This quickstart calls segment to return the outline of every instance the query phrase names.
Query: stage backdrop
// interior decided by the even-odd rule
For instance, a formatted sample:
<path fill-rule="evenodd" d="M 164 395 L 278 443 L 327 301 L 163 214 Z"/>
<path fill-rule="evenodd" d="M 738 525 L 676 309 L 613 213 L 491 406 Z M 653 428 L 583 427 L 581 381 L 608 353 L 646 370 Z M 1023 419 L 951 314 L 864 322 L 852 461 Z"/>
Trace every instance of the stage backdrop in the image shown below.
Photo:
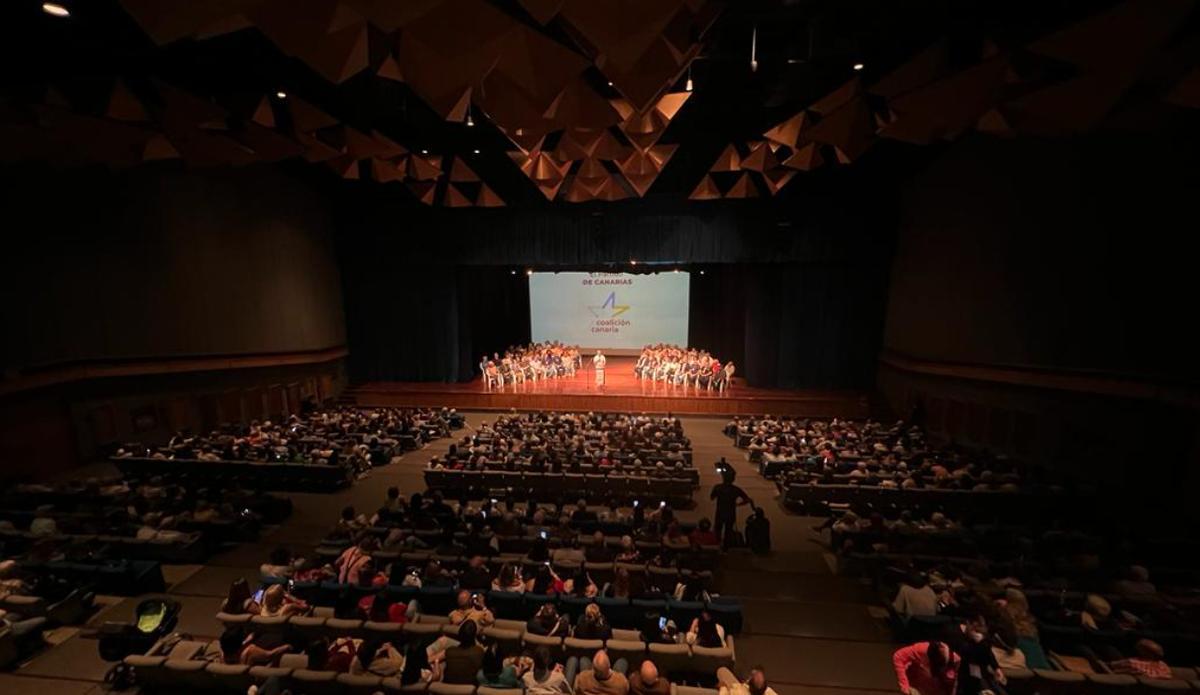
<path fill-rule="evenodd" d="M 351 381 L 465 381 L 476 377 L 479 357 L 531 340 L 529 271 L 648 273 L 680 268 L 690 272 L 687 306 L 687 342 L 737 364 L 738 374 L 757 387 L 869 389 L 874 383 L 895 221 L 879 219 L 890 208 L 885 201 L 869 206 L 828 195 L 804 205 L 781 208 L 772 201 L 651 204 L 645 200 L 601 206 L 558 206 L 542 209 L 421 209 L 357 196 L 344 203 L 339 249 L 346 305 Z"/>

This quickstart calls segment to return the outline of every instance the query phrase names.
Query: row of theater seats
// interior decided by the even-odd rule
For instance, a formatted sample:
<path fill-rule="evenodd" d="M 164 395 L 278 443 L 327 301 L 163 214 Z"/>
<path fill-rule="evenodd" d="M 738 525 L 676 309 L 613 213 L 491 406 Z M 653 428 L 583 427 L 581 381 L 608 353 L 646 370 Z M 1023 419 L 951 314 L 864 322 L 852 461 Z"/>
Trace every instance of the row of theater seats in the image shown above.
<path fill-rule="evenodd" d="M 298 655 L 285 655 L 279 667 L 230 665 L 213 661 L 173 659 L 161 656 L 129 656 L 123 661 L 134 668 L 143 692 L 215 691 L 245 693 L 252 684 L 260 685 L 270 677 L 282 679 L 284 687 L 305 695 L 373 695 L 377 693 L 428 693 L 432 695 L 524 695 L 525 690 L 491 688 L 482 686 L 419 682 L 403 686 L 397 677 L 341 674 L 331 671 L 307 670 L 305 658 Z M 716 690 L 672 685 L 671 695 L 718 695 Z"/>
<path fill-rule="evenodd" d="M 196 480 L 219 482 L 231 482 L 245 488 L 271 490 L 317 492 L 330 492 L 349 486 L 354 478 L 353 470 L 347 465 L 330 465 L 295 463 L 271 463 L 244 461 L 206 461 L 187 459 L 112 458 L 111 462 L 126 476 L 186 475 Z"/>
<path fill-rule="evenodd" d="M 910 510 L 914 515 L 925 516 L 935 511 L 941 511 L 951 515 L 968 514 L 975 516 L 992 515 L 1000 516 L 1018 514 L 1026 519 L 1048 515 L 1065 518 L 1077 512 L 1086 512 L 1092 501 L 1076 496 L 1046 492 L 1014 492 L 959 490 L 932 488 L 918 488 L 906 489 L 872 486 L 794 483 L 787 486 L 783 502 L 794 511 L 810 515 L 828 515 L 831 508 L 842 507 Z"/>
<path fill-rule="evenodd" d="M 443 492 L 447 497 L 478 499 L 488 497 L 495 491 L 536 499 L 586 499 L 592 502 L 606 502 L 612 500 L 664 500 L 675 505 L 689 505 L 697 482 L 683 472 L 677 477 L 651 477 L 614 474 L 554 473 L 450 470 L 446 469 L 426 469 L 424 477 L 427 488 Z"/>
<path fill-rule="evenodd" d="M 743 623 L 742 607 L 736 599 L 713 596 L 709 601 L 682 601 L 671 598 L 588 598 L 554 594 L 546 595 L 497 591 L 488 591 L 485 596 L 488 607 L 498 619 L 525 621 L 532 617 L 543 604 L 553 603 L 561 614 L 575 618 L 592 602 L 596 603 L 613 627 L 636 629 L 641 627 L 647 613 L 655 613 L 672 619 L 684 631 L 703 609 L 709 610 L 730 635 L 740 633 Z M 391 585 L 377 589 L 333 582 L 297 583 L 293 584 L 292 593 L 316 606 L 323 614 L 348 592 L 363 596 L 382 591 L 387 592 L 398 602 L 418 601 L 422 612 L 431 614 L 448 613 L 455 608 L 457 590 L 450 587 L 407 587 Z M 275 578 L 265 583 L 282 581 Z"/>
<path fill-rule="evenodd" d="M 0 539 L 9 554 L 16 555 L 23 553 L 34 545 L 52 544 L 66 546 L 88 547 L 91 551 L 115 560 L 145 561 L 170 564 L 199 564 L 208 556 L 209 547 L 203 537 L 192 537 L 180 539 L 140 539 L 133 536 L 122 536 L 79 534 L 57 534 L 53 536 L 34 535 L 26 531 L 0 531 Z"/>
<path fill-rule="evenodd" d="M 581 565 L 599 587 L 612 580 L 618 569 L 623 569 L 635 577 L 649 577 L 653 585 L 666 592 L 673 591 L 676 583 L 694 572 L 712 572 L 718 563 L 720 551 L 718 546 L 703 546 L 681 552 L 687 554 L 687 565 L 685 569 L 643 563 L 585 562 Z M 411 568 L 419 568 L 434 559 L 446 570 L 463 570 L 471 558 L 465 555 L 445 555 L 423 551 L 415 552 L 373 551 L 372 556 L 380 568 L 398 561 Z M 488 558 L 488 565 L 495 571 L 505 564 L 520 566 L 523 570 L 534 571 L 543 563 L 530 559 L 523 553 L 504 553 Z M 317 555 L 330 563 L 348 546 L 340 543 L 318 546 Z M 554 561 L 551 566 L 564 580 L 581 567 L 580 563 L 571 561 Z M 637 549 L 645 556 L 653 556 L 663 549 L 661 542 L 637 542 Z"/>
<path fill-rule="evenodd" d="M 630 664 L 637 664 L 648 657 L 665 673 L 677 678 L 711 677 L 719 667 L 733 668 L 736 661 L 735 641 L 732 635 L 726 636 L 726 647 L 710 648 L 680 643 L 646 643 L 638 630 L 614 628 L 610 640 L 597 640 L 543 636 L 527 632 L 525 622 L 497 619 L 496 624 L 483 630 L 485 635 L 495 640 L 503 654 L 510 655 L 542 647 L 548 648 L 557 660 L 575 656 L 590 656 L 600 649 L 606 649 L 613 660 L 624 658 Z M 402 624 L 340 619 L 323 615 L 280 617 L 267 617 L 218 613 L 217 618 L 225 627 L 242 626 L 253 632 L 292 631 L 308 639 L 350 637 L 401 642 L 413 641 L 430 642 L 444 636 L 452 639 L 456 637 L 460 626 L 450 624 L 446 616 L 420 614 L 418 621 Z"/>
<path fill-rule="evenodd" d="M 1193 669 L 1173 669 L 1176 677 L 1172 679 L 1153 679 L 1126 675 L 1083 673 L 1059 670 L 1004 669 L 1008 682 L 1005 687 L 1009 695 L 1159 695 L 1165 692 L 1200 692 L 1200 675 Z"/>

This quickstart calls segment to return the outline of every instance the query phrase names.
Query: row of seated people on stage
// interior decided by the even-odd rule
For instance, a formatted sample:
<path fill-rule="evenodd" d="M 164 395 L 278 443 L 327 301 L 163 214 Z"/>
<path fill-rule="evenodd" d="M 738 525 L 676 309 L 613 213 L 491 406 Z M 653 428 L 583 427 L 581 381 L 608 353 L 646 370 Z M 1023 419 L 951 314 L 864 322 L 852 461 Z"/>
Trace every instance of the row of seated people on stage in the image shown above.
<path fill-rule="evenodd" d="M 736 418 L 725 426 L 725 434 L 735 438 L 738 446 L 746 449 L 749 460 L 758 464 L 761 473 L 777 479 L 782 489 L 794 483 L 829 484 L 848 484 L 906 489 L 946 489 L 1017 492 L 1039 482 L 1039 472 L 1004 457 L 952 447 L 935 447 L 929 444 L 921 428 L 898 422 L 889 426 L 870 421 L 820 420 L 769 416 L 761 418 Z"/>
<path fill-rule="evenodd" d="M 480 361 L 479 366 L 486 388 L 492 388 L 512 384 L 574 376 L 577 371 L 582 368 L 582 359 L 578 346 L 570 346 L 554 340 L 522 346 L 514 346 L 507 349 L 502 356 L 495 352 L 490 358 L 484 354 Z"/>
<path fill-rule="evenodd" d="M 227 424 L 203 436 L 179 431 L 164 445 L 158 447 L 139 443 L 126 444 L 116 451 L 114 458 L 144 458 L 164 460 L 233 461 L 292 463 L 337 466 L 350 466 L 359 471 L 386 464 L 404 450 L 422 446 L 430 440 L 449 435 L 452 427 L 461 424 L 463 418 L 453 409 L 337 407 L 299 415 L 294 414 L 281 421 L 252 421 L 242 424 Z"/>
<path fill-rule="evenodd" d="M 473 434 L 464 437 L 443 456 L 430 462 L 431 468 L 532 470 L 542 472 L 578 471 L 583 463 L 605 468 L 636 470 L 667 477 L 675 471 L 690 468 L 691 441 L 685 436 L 680 420 L 674 416 L 656 417 L 642 415 L 607 413 L 570 413 L 536 411 L 501 415 L 492 422 L 483 421 Z"/>
<path fill-rule="evenodd" d="M 736 369 L 734 363 L 730 361 L 724 364 L 705 350 L 662 344 L 644 346 L 634 367 L 634 374 L 640 379 L 665 382 L 671 384 L 723 391 L 730 386 Z"/>

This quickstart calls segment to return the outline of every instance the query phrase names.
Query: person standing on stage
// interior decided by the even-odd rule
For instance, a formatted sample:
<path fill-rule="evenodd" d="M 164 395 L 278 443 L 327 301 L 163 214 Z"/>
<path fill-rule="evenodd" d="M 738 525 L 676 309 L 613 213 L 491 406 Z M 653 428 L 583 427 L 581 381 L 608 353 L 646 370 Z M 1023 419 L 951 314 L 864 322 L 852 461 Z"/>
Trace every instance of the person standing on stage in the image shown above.
<path fill-rule="evenodd" d="M 729 535 L 735 528 L 738 505 L 753 504 L 748 495 L 738 486 L 734 484 L 736 473 L 732 467 L 723 460 L 717 466 L 723 482 L 714 486 L 710 495 L 710 499 L 715 500 L 715 533 L 721 541 L 723 547 L 729 547 Z"/>
<path fill-rule="evenodd" d="M 593 358 L 593 363 L 595 370 L 596 385 L 603 386 L 605 382 L 605 374 L 606 358 L 600 350 L 597 350 L 595 355 Z"/>

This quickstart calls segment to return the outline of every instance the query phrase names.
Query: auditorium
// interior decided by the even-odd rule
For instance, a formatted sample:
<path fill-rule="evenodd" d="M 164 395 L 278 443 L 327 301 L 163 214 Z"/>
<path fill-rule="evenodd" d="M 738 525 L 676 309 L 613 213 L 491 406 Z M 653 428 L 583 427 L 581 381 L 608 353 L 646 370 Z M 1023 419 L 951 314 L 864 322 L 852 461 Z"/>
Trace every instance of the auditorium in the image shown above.
<path fill-rule="evenodd" d="M 1200 286 L 1195 225 L 1200 144 L 1200 1 L 1176 0 L 4 0 L 5 76 L 0 82 L 0 196 L 4 225 L 0 300 L 0 694 L 13 695 L 189 694 L 276 695 L 1132 695 L 1200 691 Z"/>

